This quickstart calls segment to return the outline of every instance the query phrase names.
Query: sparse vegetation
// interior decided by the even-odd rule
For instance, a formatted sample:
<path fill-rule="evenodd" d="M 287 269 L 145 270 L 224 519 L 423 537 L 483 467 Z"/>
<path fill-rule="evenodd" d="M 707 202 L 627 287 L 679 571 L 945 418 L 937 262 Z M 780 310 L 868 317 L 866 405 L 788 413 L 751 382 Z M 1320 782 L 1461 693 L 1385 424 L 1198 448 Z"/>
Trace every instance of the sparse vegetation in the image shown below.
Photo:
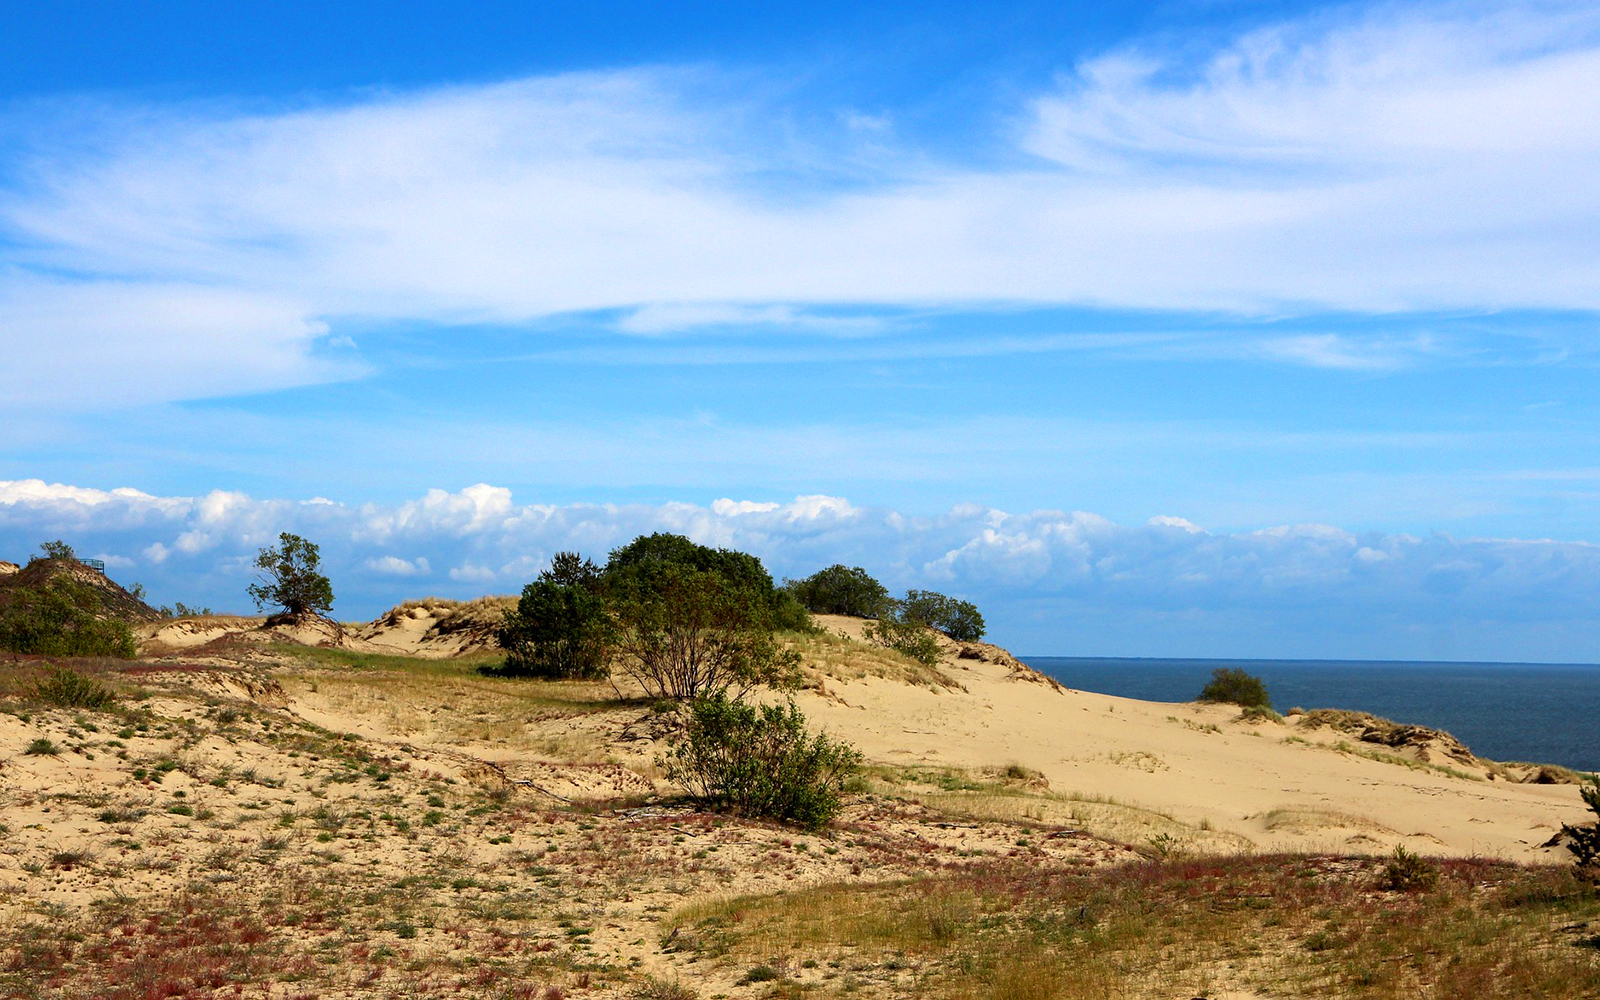
<path fill-rule="evenodd" d="M 933 667 L 940 661 L 940 645 L 926 625 L 901 619 L 893 608 L 886 610 L 879 620 L 867 626 L 863 633 L 868 641 L 887 649 L 891 649 L 928 667 Z"/>
<path fill-rule="evenodd" d="M 1234 704 L 1246 708 L 1270 708 L 1270 699 L 1261 679 L 1252 675 L 1240 668 L 1220 667 L 1214 670 L 1212 676 L 1199 695 L 1198 701 Z"/>

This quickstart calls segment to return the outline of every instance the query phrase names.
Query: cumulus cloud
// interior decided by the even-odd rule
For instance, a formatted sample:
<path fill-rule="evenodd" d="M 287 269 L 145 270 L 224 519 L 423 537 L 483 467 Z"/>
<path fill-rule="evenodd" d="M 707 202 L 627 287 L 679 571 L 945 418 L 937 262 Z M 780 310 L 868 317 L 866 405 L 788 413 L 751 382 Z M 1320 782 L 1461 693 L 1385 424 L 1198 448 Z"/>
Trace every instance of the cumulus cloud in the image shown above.
<path fill-rule="evenodd" d="M 1600 13 L 1591 3 L 1390 5 L 1325 12 L 1239 37 L 1200 57 L 1146 45 L 1084 62 L 1021 110 L 1013 146 L 984 159 L 1003 168 L 944 161 L 879 134 L 842 162 L 868 158 L 872 172 L 800 163 L 821 181 L 798 198 L 789 182 L 800 148 L 834 148 L 856 132 L 785 144 L 762 123 L 789 117 L 754 96 L 719 97 L 707 74 L 666 70 L 590 73 L 359 99 L 274 114 L 209 106 L 12 109 L 30 144 L 0 164 L 0 226 L 10 237 L 0 269 L 0 308 L 15 378 L 32 402 L 134 401 L 244 392 L 344 377 L 360 370 L 328 333 L 329 317 L 354 317 L 379 330 L 385 321 L 512 324 L 572 311 L 618 310 L 620 330 L 661 335 L 692 326 L 792 327 L 849 331 L 872 321 L 830 317 L 816 306 L 1028 303 L 1243 311 L 1600 308 Z M 1335 367 L 1381 367 L 1407 352 L 1309 338 L 1265 344 L 1258 356 Z"/>
<path fill-rule="evenodd" d="M 103 552 L 122 577 L 145 580 L 155 598 L 239 607 L 255 550 L 291 530 L 318 542 L 346 617 L 366 617 L 417 593 L 396 588 L 396 581 L 427 579 L 441 596 L 472 597 L 487 591 L 514 592 L 546 566 L 554 552 L 571 549 L 598 559 L 641 533 L 667 531 L 757 554 L 777 578 L 803 576 L 835 561 L 865 567 L 892 588 L 931 587 L 979 601 L 999 638 L 1033 652 L 1195 653 L 1197 641 L 1218 655 L 1423 656 L 1452 651 L 1458 658 L 1581 659 L 1600 655 L 1600 548 L 1587 543 L 1353 532 L 1319 524 L 1276 525 L 1252 531 L 1216 532 L 1173 515 L 1125 526 L 1091 513 L 1044 510 L 1014 513 L 962 504 L 934 517 L 852 504 L 840 497 L 804 496 L 785 502 L 723 499 L 708 505 L 546 505 L 517 503 L 508 490 L 483 484 L 393 505 L 263 500 L 224 491 L 193 498 L 153 496 L 133 490 L 103 491 L 32 481 L 0 482 L 0 540 L 14 559 L 58 534 L 83 550 Z"/>

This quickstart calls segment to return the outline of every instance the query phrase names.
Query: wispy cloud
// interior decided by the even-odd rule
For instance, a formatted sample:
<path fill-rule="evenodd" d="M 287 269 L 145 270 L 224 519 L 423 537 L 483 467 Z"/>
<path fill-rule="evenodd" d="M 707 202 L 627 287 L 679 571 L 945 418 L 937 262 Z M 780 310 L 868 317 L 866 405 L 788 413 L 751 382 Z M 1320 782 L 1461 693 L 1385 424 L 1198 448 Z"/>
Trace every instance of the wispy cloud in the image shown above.
<path fill-rule="evenodd" d="M 319 542 L 346 616 L 368 616 L 423 589 L 456 597 L 517 590 L 564 548 L 600 557 L 639 534 L 661 530 L 756 553 L 778 577 L 804 575 L 832 562 L 862 565 L 894 587 L 930 587 L 974 598 L 989 613 L 997 638 L 1039 652 L 1162 652 L 1178 648 L 1222 654 L 1416 656 L 1448 652 L 1469 657 L 1580 659 L 1600 655 L 1600 547 L 1585 543 L 1352 532 L 1326 525 L 1300 524 L 1215 533 L 1176 515 L 1125 526 L 1091 513 L 1043 510 L 1014 514 L 981 505 L 959 505 L 933 517 L 857 505 L 838 497 L 804 496 L 785 502 L 720 500 L 709 505 L 549 505 L 516 503 L 509 490 L 481 484 L 456 492 L 436 491 L 393 505 L 260 500 L 224 491 L 187 499 L 16 480 L 0 483 L 0 539 L 17 559 L 43 539 L 63 536 L 82 552 L 113 560 L 123 578 L 144 580 L 158 598 L 238 607 L 250 577 L 249 556 L 287 529 Z M 1226 630 L 1247 619 L 1252 624 L 1229 640 Z M 1448 650 L 1437 646 L 1440 630 L 1451 636 Z"/>
<path fill-rule="evenodd" d="M 350 375 L 323 335 L 340 321 L 511 324 L 578 310 L 619 310 L 624 332 L 659 334 L 708 325 L 840 332 L 863 320 L 831 316 L 818 306 L 1080 305 L 1274 314 L 1325 311 L 1600 307 L 1600 16 L 1591 3 L 1386 5 L 1328 12 L 1240 37 L 1196 59 L 1145 45 L 1084 63 L 1019 113 L 1015 147 L 985 158 L 1006 168 L 935 162 L 890 135 L 840 126 L 807 148 L 846 149 L 833 170 L 770 138 L 757 97 L 726 98 L 701 75 L 666 70 L 592 73 L 361 99 L 273 113 L 214 106 L 34 106 L 8 111 L 7 133 L 27 137 L 0 165 L 0 310 L 12 383 L 29 384 L 30 402 L 66 406 L 90 394 L 127 402 L 246 392 Z M 1258 355 L 1298 363 L 1371 368 L 1373 352 L 1359 344 L 1287 340 Z M 92 343 L 96 364 L 62 376 Z"/>

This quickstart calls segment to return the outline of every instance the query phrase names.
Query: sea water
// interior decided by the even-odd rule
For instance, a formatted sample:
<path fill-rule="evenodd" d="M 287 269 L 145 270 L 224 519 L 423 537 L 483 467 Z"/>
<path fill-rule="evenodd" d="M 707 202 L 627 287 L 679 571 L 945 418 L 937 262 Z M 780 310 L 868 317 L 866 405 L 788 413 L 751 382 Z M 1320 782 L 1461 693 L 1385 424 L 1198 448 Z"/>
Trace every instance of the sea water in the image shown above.
<path fill-rule="evenodd" d="M 1446 730 L 1481 756 L 1496 760 L 1557 764 L 1588 771 L 1600 770 L 1600 665 L 1565 665 L 1500 663 L 1098 658 L 1022 656 L 1028 665 L 1072 688 L 1150 701 L 1183 702 L 1196 698 L 1216 667 L 1238 667 L 1263 680 L 1275 709 L 1283 713 L 1291 707 L 1357 709 L 1400 722 Z"/>

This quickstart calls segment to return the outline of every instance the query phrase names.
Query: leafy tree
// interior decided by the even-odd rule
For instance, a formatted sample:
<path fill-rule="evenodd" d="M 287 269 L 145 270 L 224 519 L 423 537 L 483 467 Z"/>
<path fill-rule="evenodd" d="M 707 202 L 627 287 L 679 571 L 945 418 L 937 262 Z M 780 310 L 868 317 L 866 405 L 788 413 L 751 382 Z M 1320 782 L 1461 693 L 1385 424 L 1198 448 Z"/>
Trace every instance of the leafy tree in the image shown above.
<path fill-rule="evenodd" d="M 789 822 L 814 830 L 826 825 L 838 812 L 843 785 L 861 767 L 862 755 L 847 744 L 807 732 L 805 718 L 791 700 L 785 705 L 754 706 L 732 701 L 720 693 L 693 701 L 685 727 L 662 760 L 668 779 L 684 786 L 704 807 Z"/>
<path fill-rule="evenodd" d="M 106 656 L 130 658 L 136 654 L 135 640 L 127 622 L 104 615 L 102 596 L 93 588 L 69 579 L 57 578 L 40 587 L 8 587 L 6 603 L 0 607 L 0 648 L 20 653 L 61 656 Z"/>
<path fill-rule="evenodd" d="M 60 540 L 46 541 L 40 545 L 41 555 L 34 558 L 43 559 L 75 560 L 76 556 L 73 547 L 64 541 Z"/>
<path fill-rule="evenodd" d="M 615 639 L 615 625 L 604 598 L 599 592 L 600 572 L 594 563 L 568 551 L 555 555 L 550 569 L 524 588 L 517 607 L 507 612 L 496 638 L 509 653 L 502 672 L 513 675 L 525 675 L 556 679 L 605 677 Z"/>
<path fill-rule="evenodd" d="M 984 619 L 972 603 L 955 599 L 936 592 L 910 589 L 901 605 L 901 615 L 906 620 L 930 627 L 955 640 L 972 642 L 980 640 L 985 632 Z"/>
<path fill-rule="evenodd" d="M 330 580 L 317 571 L 320 560 L 318 546 L 295 534 L 284 532 L 279 535 L 279 545 L 260 549 L 254 564 L 259 574 L 259 581 L 248 586 L 247 592 L 260 610 L 278 606 L 284 615 L 296 618 L 323 614 L 330 610 L 334 599 Z"/>
<path fill-rule="evenodd" d="M 847 615 L 858 617 L 877 617 L 889 599 L 888 591 L 875 579 L 862 568 L 834 564 L 802 580 L 788 582 L 784 587 L 809 613 Z"/>
<path fill-rule="evenodd" d="M 1261 679 L 1250 674 L 1240 668 L 1219 667 L 1214 670 L 1210 680 L 1203 689 L 1198 700 L 1205 702 L 1229 703 L 1245 707 L 1270 707 L 1270 699 Z"/>
<path fill-rule="evenodd" d="M 781 649 L 775 641 L 771 606 L 760 591 L 712 571 L 681 563 L 667 563 L 652 567 L 647 577 L 619 580 L 607 594 L 618 621 L 619 666 L 653 697 L 680 700 L 731 693 L 735 700 L 757 686 L 792 687 L 798 682 L 799 654 Z"/>
<path fill-rule="evenodd" d="M 744 592 L 766 606 L 772 628 L 777 630 L 816 631 L 806 611 L 788 592 L 775 586 L 769 574 L 756 556 L 734 550 L 700 545 L 681 535 L 660 532 L 636 538 L 633 542 L 612 552 L 603 572 L 603 584 L 609 592 L 649 593 L 656 585 L 656 580 L 673 568 L 685 568 L 717 575 L 735 589 Z"/>

